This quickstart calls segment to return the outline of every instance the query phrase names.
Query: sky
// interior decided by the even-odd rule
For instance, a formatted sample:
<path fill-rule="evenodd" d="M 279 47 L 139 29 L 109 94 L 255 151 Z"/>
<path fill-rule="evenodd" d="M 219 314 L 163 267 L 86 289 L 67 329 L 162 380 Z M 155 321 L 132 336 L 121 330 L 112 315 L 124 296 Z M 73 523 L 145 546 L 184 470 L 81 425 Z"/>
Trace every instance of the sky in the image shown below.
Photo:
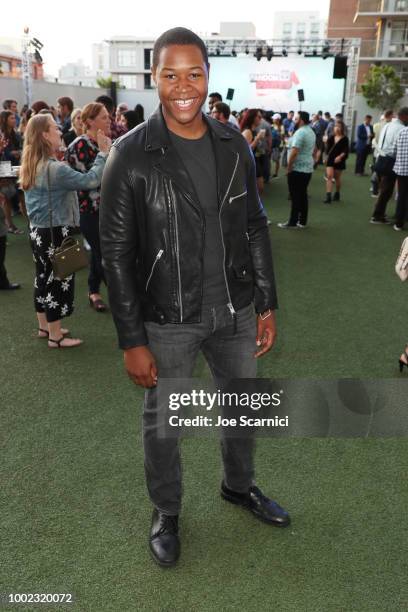
<path fill-rule="evenodd" d="M 327 17 L 330 0 L 309 0 L 306 6 L 305 0 L 286 0 L 285 5 L 269 0 L 258 0 L 252 3 L 247 0 L 235 0 L 228 2 L 197 3 L 192 0 L 181 0 L 177 2 L 158 0 L 121 0 L 116 3 L 106 3 L 101 0 L 71 0 L 67 3 L 45 0 L 39 3 L 23 0 L 18 5 L 18 11 L 11 11 L 12 18 L 0 21 L 0 45 L 2 37 L 21 37 L 25 26 L 29 26 L 31 36 L 40 40 L 44 45 L 41 54 L 43 58 L 45 73 L 57 76 L 59 66 L 82 59 L 86 65 L 91 65 L 91 45 L 109 38 L 114 35 L 151 36 L 155 37 L 167 29 L 178 26 L 188 27 L 199 33 L 208 34 L 219 31 L 219 22 L 224 21 L 248 21 L 254 23 L 257 35 L 264 38 L 272 38 L 273 10 L 298 11 L 319 11 L 323 19 Z M 253 14 L 248 14 L 248 7 L 255 9 Z"/>

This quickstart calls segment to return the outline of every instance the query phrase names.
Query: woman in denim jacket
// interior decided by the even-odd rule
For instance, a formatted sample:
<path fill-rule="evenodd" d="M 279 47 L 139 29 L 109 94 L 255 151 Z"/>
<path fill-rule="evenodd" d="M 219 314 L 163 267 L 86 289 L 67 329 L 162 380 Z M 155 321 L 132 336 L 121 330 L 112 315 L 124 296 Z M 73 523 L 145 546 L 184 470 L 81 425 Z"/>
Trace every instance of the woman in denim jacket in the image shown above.
<path fill-rule="evenodd" d="M 56 158 L 61 146 L 61 135 L 56 123 L 50 114 L 33 116 L 27 125 L 20 174 L 20 184 L 25 193 L 25 199 L 30 225 L 30 238 L 36 269 L 34 285 L 34 304 L 38 320 L 38 337 L 48 338 L 48 347 L 53 348 L 66 348 L 80 345 L 83 340 L 67 337 L 68 331 L 61 326 L 61 319 L 73 313 L 74 283 L 74 274 L 61 281 L 54 278 L 50 257 L 54 251 L 51 245 L 51 237 L 49 213 L 49 184 L 50 188 L 53 222 L 54 247 L 59 247 L 63 239 L 71 234 L 74 227 L 79 226 L 79 212 L 76 191 L 82 189 L 93 189 L 100 185 L 104 166 L 111 142 L 102 132 L 98 133 L 99 152 L 91 169 L 85 174 L 78 173 L 63 162 L 58 162 Z"/>

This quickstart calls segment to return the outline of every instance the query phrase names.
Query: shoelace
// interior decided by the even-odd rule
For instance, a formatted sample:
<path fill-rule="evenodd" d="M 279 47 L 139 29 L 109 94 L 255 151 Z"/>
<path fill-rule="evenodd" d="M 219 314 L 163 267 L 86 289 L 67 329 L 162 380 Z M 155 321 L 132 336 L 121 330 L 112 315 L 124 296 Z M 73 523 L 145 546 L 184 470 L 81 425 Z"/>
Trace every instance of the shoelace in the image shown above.
<path fill-rule="evenodd" d="M 255 493 L 259 499 L 261 499 L 266 505 L 270 506 L 276 510 L 282 510 L 278 503 L 271 499 L 267 497 L 262 493 L 258 487 L 252 487 L 250 491 Z"/>
<path fill-rule="evenodd" d="M 162 514 L 160 518 L 160 526 L 158 531 L 156 535 L 160 535 L 163 533 L 167 532 L 176 533 L 178 528 L 177 521 L 177 517 Z"/>

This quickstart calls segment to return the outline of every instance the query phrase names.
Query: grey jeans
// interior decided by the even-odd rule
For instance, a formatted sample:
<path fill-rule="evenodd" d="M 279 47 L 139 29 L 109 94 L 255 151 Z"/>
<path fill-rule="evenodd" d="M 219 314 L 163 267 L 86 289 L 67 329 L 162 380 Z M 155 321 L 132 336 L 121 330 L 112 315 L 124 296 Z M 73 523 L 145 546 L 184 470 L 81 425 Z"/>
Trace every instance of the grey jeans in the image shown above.
<path fill-rule="evenodd" d="M 256 349 L 256 320 L 252 304 L 237 312 L 237 329 L 235 335 L 232 317 L 226 305 L 208 309 L 203 307 L 201 324 L 169 324 L 161 325 L 151 322 L 145 323 L 150 349 L 156 360 L 159 378 L 191 378 L 196 358 L 201 349 L 215 379 L 242 378 L 256 378 L 257 362 L 253 356 Z M 146 390 L 145 397 L 143 419 L 143 433 L 146 481 L 150 498 L 155 507 L 167 514 L 174 515 L 180 512 L 182 491 L 180 454 L 178 437 L 173 433 L 172 438 L 159 435 L 160 421 L 168 407 L 158 400 L 157 388 Z M 246 492 L 253 482 L 254 474 L 253 460 L 254 450 L 254 438 L 249 433 L 242 437 L 227 437 L 221 433 L 221 448 L 224 467 L 224 481 L 229 488 L 239 492 Z"/>

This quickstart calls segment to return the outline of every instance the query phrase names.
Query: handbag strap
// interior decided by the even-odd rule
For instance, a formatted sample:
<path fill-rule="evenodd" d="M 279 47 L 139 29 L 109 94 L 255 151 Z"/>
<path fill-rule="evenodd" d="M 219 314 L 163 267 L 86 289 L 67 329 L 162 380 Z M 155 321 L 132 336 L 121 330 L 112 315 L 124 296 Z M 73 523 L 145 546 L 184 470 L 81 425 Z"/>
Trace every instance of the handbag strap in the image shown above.
<path fill-rule="evenodd" d="M 327 157 L 332 153 L 336 146 L 345 136 L 344 136 L 336 142 L 335 140 L 335 136 L 333 136 L 333 141 L 334 143 L 329 152 L 327 153 Z"/>
<path fill-rule="evenodd" d="M 49 221 L 50 226 L 51 238 L 51 246 L 53 249 L 55 248 L 54 243 L 53 221 L 52 214 L 51 188 L 50 173 L 50 168 L 51 162 L 49 161 L 47 165 L 46 176 L 47 174 L 47 179 L 48 199 Z"/>

